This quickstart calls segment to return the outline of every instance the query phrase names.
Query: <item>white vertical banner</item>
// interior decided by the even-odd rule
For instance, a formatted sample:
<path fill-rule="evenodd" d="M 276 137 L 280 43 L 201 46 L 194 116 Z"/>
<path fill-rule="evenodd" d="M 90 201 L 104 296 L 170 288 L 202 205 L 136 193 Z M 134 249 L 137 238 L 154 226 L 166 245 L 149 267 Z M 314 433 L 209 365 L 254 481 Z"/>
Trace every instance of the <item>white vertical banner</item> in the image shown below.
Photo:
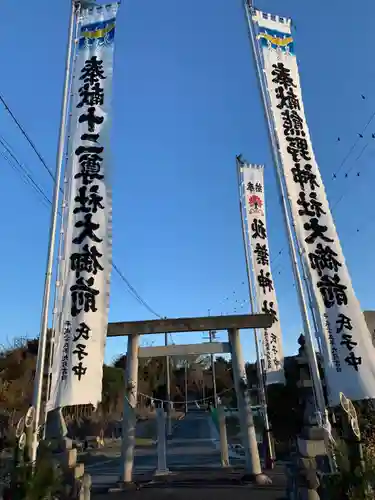
<path fill-rule="evenodd" d="M 112 202 L 111 198 L 109 149 L 110 143 L 112 83 L 115 26 L 118 3 L 108 5 L 93 6 L 80 12 L 79 36 L 76 41 L 76 58 L 73 71 L 70 126 L 67 134 L 70 138 L 68 149 L 69 157 L 66 172 L 68 179 L 67 217 L 63 225 L 64 239 L 64 252 L 61 264 L 61 298 L 57 312 L 59 319 L 55 336 L 51 375 L 51 386 L 46 410 L 69 405 L 88 404 L 95 406 L 101 401 L 102 385 L 102 374 L 108 319 L 109 294 L 112 260 Z"/>
<path fill-rule="evenodd" d="M 263 329 L 262 334 L 263 351 L 265 360 L 266 384 L 285 384 L 284 367 L 284 359 L 282 345 L 278 306 L 274 284 L 271 271 L 269 247 L 266 222 L 263 165 L 249 165 L 241 168 L 244 186 L 243 192 L 245 197 L 246 219 L 249 243 L 251 248 L 252 264 L 258 311 L 272 315 L 272 326 L 267 329 Z"/>
<path fill-rule="evenodd" d="M 317 307 L 319 319 L 322 329 L 321 341 L 325 375 L 331 405 L 339 404 L 339 393 L 343 392 L 345 396 L 353 400 L 375 398 L 375 352 L 366 322 L 355 294 L 328 202 L 321 175 L 314 154 L 305 115 L 290 19 L 268 14 L 257 10 L 252 10 L 247 6 L 255 26 L 262 59 L 265 80 L 276 133 L 286 186 L 299 244 Z"/>

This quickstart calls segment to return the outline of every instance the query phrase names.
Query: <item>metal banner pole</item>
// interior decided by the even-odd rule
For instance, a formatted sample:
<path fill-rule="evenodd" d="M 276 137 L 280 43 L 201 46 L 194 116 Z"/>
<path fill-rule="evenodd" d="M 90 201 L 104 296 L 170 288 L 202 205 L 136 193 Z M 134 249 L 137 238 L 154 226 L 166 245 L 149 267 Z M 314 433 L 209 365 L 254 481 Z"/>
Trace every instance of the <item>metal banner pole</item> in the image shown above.
<path fill-rule="evenodd" d="M 267 123 L 271 148 L 276 169 L 280 198 L 288 240 L 293 269 L 304 327 L 307 351 L 311 373 L 313 381 L 317 410 L 321 412 L 323 418 L 327 418 L 326 408 L 322 384 L 319 371 L 313 340 L 304 290 L 300 270 L 298 264 L 292 228 L 291 226 L 283 181 L 282 168 L 280 162 L 276 136 L 272 120 L 270 108 L 267 97 L 266 88 L 263 76 L 260 55 L 257 49 L 253 24 L 251 18 L 252 0 L 242 0 L 245 16 L 248 26 L 251 45 L 253 53 L 260 91 Z"/>
<path fill-rule="evenodd" d="M 188 404 L 187 400 L 188 396 L 187 394 L 188 388 L 188 368 L 187 361 L 185 361 L 185 413 L 187 413 L 188 409 Z"/>
<path fill-rule="evenodd" d="M 171 419 L 171 392 L 170 371 L 170 358 L 171 357 L 167 356 L 165 357 L 166 363 L 166 375 L 167 401 L 168 399 L 167 406 L 167 435 L 170 436 L 172 432 Z M 165 346 L 168 346 L 168 333 L 165 333 Z"/>
<path fill-rule="evenodd" d="M 212 376 L 213 391 L 214 403 L 213 401 L 214 408 L 218 408 L 217 397 L 217 392 L 216 377 L 215 362 L 215 358 L 214 354 L 211 354 L 210 357 L 211 362 Z M 209 331 L 209 340 L 211 343 L 214 339 L 214 335 L 213 331 Z"/>
<path fill-rule="evenodd" d="M 269 423 L 267 405 L 266 391 L 265 389 L 263 368 L 260 357 L 258 333 L 257 329 L 254 329 L 254 339 L 256 351 L 256 363 L 259 388 L 260 403 L 263 409 L 263 415 L 265 430 L 267 441 L 268 455 L 272 463 L 276 460 L 273 451 L 270 427 Z M 251 313 L 254 314 L 255 310 L 254 297 L 252 287 L 252 281 L 250 267 L 251 266 L 250 261 L 249 249 L 247 243 L 244 217 L 243 213 L 242 192 L 241 166 L 238 156 L 236 159 L 236 166 L 239 191 L 239 199 L 241 220 L 243 240 L 245 255 L 246 266 Z"/>
<path fill-rule="evenodd" d="M 210 357 L 212 374 L 213 394 L 213 400 L 214 398 L 213 404 L 214 408 L 218 408 L 217 395 L 216 377 L 215 362 L 215 358 L 214 354 L 211 354 Z M 211 330 L 208 332 L 209 336 L 209 342 L 211 343 L 215 338 L 216 332 Z M 210 308 L 208 311 L 208 316 L 210 316 Z"/>
<path fill-rule="evenodd" d="M 62 101 L 58 148 L 57 152 L 56 163 L 55 183 L 53 197 L 49 238 L 43 300 L 42 305 L 40 334 L 39 341 L 34 385 L 33 400 L 33 404 L 35 411 L 34 427 L 32 449 L 32 461 L 35 462 L 37 453 L 38 439 L 38 431 L 41 409 L 42 390 L 44 377 L 45 359 L 47 338 L 48 318 L 50 299 L 52 276 L 58 214 L 59 208 L 60 181 L 63 164 L 66 134 L 66 126 L 68 107 L 72 53 L 74 37 L 73 38 L 77 10 L 79 7 L 79 3 L 73 1 L 71 5 L 71 10 L 69 26 L 68 42 L 65 66 L 65 78 Z"/>

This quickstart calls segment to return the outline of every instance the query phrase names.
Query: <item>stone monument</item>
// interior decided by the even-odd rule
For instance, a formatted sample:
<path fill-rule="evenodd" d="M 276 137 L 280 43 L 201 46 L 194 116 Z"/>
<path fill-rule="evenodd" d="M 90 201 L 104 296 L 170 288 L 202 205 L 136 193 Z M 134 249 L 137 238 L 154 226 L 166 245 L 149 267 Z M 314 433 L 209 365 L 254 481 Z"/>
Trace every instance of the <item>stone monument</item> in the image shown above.
<path fill-rule="evenodd" d="M 325 440 L 325 431 L 321 425 L 315 408 L 313 384 L 310 373 L 309 365 L 305 347 L 305 339 L 302 334 L 298 340 L 300 347 L 296 359 L 299 369 L 299 378 L 297 385 L 300 394 L 299 399 L 300 404 L 303 408 L 303 424 L 299 434 L 296 439 L 295 448 L 292 458 L 292 463 L 288 468 L 288 499 L 297 498 L 303 500 L 320 500 L 320 473 L 329 472 L 329 462 Z"/>

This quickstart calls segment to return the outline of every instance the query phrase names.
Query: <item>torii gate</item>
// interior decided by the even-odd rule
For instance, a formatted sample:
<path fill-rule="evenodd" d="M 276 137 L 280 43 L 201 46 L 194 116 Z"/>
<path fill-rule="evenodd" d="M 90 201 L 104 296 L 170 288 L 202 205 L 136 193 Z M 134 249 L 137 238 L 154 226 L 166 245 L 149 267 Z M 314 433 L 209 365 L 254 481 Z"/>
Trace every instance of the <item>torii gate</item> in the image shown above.
<path fill-rule="evenodd" d="M 139 339 L 141 335 L 184 332 L 194 332 L 216 330 L 228 330 L 229 344 L 215 343 L 220 352 L 228 348 L 232 356 L 232 365 L 234 382 L 238 405 L 241 432 L 246 461 L 246 472 L 254 477 L 262 474 L 253 418 L 248 391 L 245 363 L 243 358 L 240 340 L 239 329 L 264 329 L 272 326 L 272 317 L 268 314 L 248 315 L 212 316 L 193 318 L 184 318 L 126 322 L 109 323 L 107 337 L 128 336 L 127 358 L 125 382 L 125 395 L 122 428 L 122 454 L 121 481 L 125 483 L 132 483 L 135 439 L 135 414 L 134 409 L 137 403 L 138 359 L 140 354 Z M 160 356 L 166 356 L 174 353 L 167 351 L 172 348 L 160 346 L 153 348 L 142 348 L 142 351 L 152 349 Z M 189 351 L 189 346 L 179 346 L 185 349 L 185 353 Z M 191 346 L 196 351 L 197 345 Z M 174 351 L 178 346 L 173 346 Z M 209 347 L 205 345 L 205 350 Z"/>

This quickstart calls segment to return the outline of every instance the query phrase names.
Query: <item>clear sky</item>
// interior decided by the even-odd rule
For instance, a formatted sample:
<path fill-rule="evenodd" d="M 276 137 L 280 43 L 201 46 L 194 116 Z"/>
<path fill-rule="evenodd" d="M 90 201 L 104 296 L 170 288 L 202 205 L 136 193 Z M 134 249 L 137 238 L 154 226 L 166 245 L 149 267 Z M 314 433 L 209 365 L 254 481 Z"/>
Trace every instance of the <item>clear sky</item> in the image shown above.
<path fill-rule="evenodd" d="M 267 215 L 275 283 L 279 302 L 285 354 L 295 353 L 301 322 L 297 304 L 265 126 L 240 0 L 142 0 L 127 0 L 122 3 L 117 24 L 113 98 L 114 112 L 112 141 L 113 171 L 114 261 L 145 300 L 161 315 L 171 317 L 227 313 L 248 312 L 246 278 L 241 235 L 234 157 L 241 152 L 249 162 L 265 164 Z M 362 139 L 358 136 L 375 110 L 373 39 L 374 2 L 368 0 L 319 2 L 259 0 L 257 7 L 293 18 L 305 107 L 315 150 L 331 204 L 342 198 L 333 212 L 354 285 L 363 309 L 375 308 L 373 280 L 375 269 L 373 250 L 375 236 L 373 194 L 375 175 L 373 167 L 375 120 L 369 125 Z M 50 167 L 54 169 L 68 21 L 68 0 L 35 0 L 31 2 L 2 2 L 2 65 L 0 91 L 39 148 Z M 1 296 L 0 343 L 8 344 L 16 336 L 37 336 L 39 328 L 50 210 L 1 156 L 0 208 L 1 242 L 0 248 Z M 4 110 L 0 108 L 0 132 L 48 195 L 53 191 L 51 180 Z M 148 319 L 154 317 L 133 299 L 116 273 L 112 276 L 110 320 Z M 108 361 L 127 347 L 124 338 L 108 341 L 106 356 Z M 243 335 L 246 360 L 255 358 L 250 333 Z M 199 342 L 201 335 L 174 334 L 175 343 Z M 357 143 L 335 179 L 331 179 L 357 138 Z"/>

